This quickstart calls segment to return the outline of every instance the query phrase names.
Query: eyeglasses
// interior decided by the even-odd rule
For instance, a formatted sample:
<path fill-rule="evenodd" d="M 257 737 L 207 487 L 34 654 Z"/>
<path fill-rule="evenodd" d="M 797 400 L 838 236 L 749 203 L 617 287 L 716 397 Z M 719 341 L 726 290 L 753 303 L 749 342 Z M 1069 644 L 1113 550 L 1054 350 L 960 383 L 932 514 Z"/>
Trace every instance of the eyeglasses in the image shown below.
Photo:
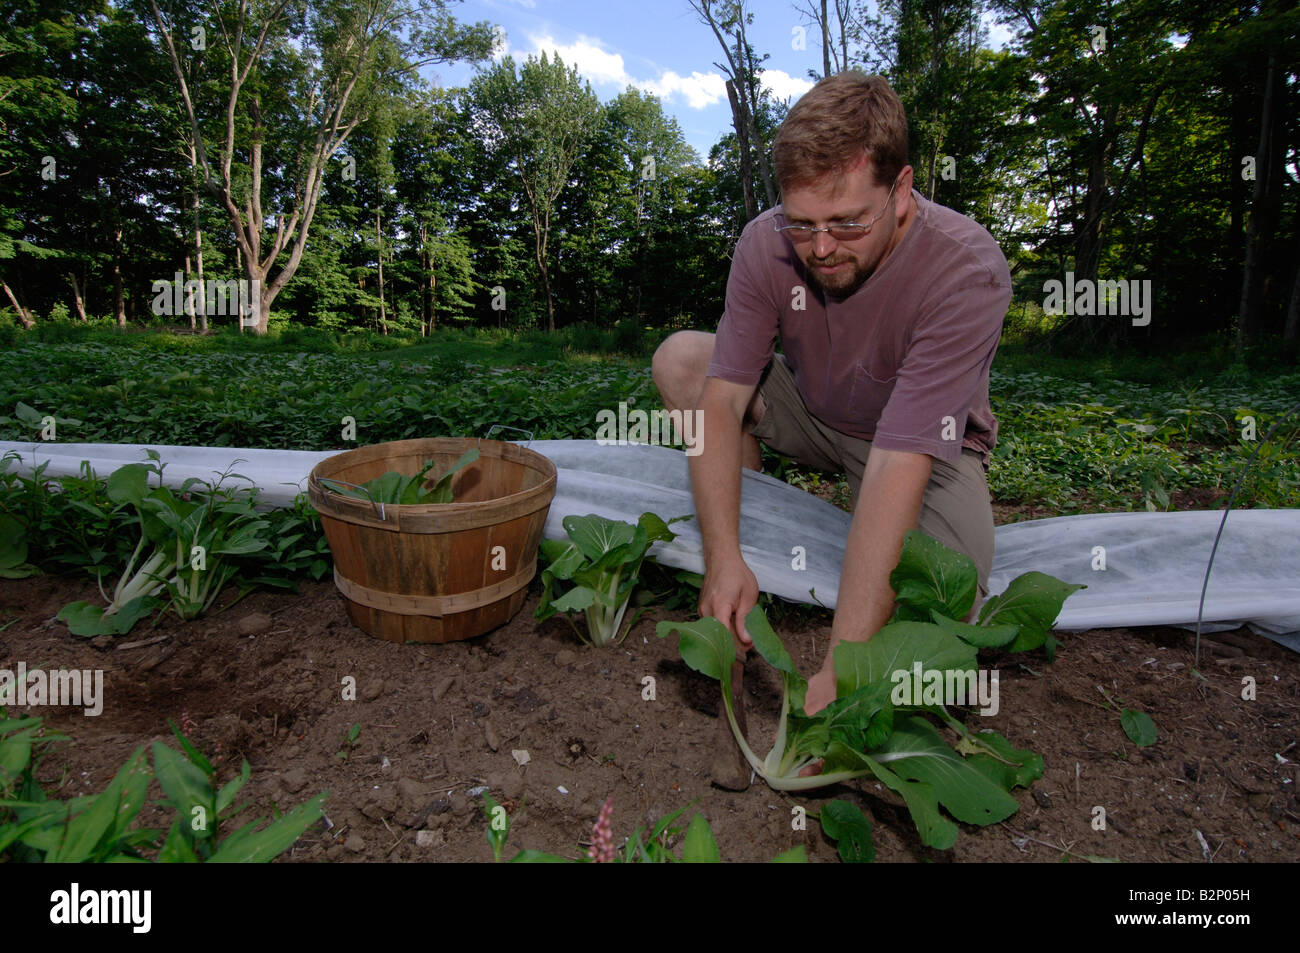
<path fill-rule="evenodd" d="M 827 232 L 836 242 L 849 242 L 865 237 L 885 213 L 888 208 L 898 181 L 896 178 L 884 205 L 881 211 L 866 224 L 854 223 L 845 223 L 822 227 L 816 227 L 805 225 L 779 225 L 774 228 L 776 232 L 786 235 L 792 242 L 801 244 L 811 241 L 818 232 Z M 783 222 L 783 217 L 779 216 Z"/>

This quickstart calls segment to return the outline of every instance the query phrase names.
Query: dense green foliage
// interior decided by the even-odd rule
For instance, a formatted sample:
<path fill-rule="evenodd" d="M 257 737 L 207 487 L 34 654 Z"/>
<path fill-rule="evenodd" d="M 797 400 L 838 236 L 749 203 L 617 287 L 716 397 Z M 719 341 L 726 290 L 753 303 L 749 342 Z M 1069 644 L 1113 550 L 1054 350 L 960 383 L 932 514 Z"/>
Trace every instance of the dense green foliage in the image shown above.
<path fill-rule="evenodd" d="M 645 362 L 561 350 L 543 333 L 524 336 L 442 332 L 429 344 L 376 352 L 339 350 L 331 338 L 325 351 L 290 350 L 294 339 L 220 339 L 150 335 L 26 347 L 0 354 L 0 440 L 38 440 L 40 417 L 55 416 L 61 442 L 143 443 L 322 450 L 343 449 L 342 418 L 355 417 L 359 444 L 417 437 L 483 436 L 494 423 L 521 428 L 539 438 L 595 438 L 598 412 L 625 400 L 649 409 L 659 400 Z M 1168 507 L 1180 492 L 1215 490 L 1226 496 L 1251 451 L 1300 392 L 1300 374 L 1254 374 L 1237 365 L 1190 364 L 1030 358 L 1009 349 L 995 361 L 990 388 L 1000 428 L 989 481 L 996 502 L 1044 505 L 1065 512 Z M 1239 505 L 1300 506 L 1300 421 L 1291 418 L 1260 451 L 1242 489 Z M 770 465 L 783 478 L 808 486 L 821 479 L 772 460 Z M 1243 438 L 1246 417 L 1254 417 L 1255 442 Z"/>
<path fill-rule="evenodd" d="M 572 67 L 556 59 L 500 60 L 463 89 L 433 89 L 410 64 L 485 59 L 491 25 L 455 23 L 443 0 L 382 1 L 364 18 L 352 0 L 304 0 L 305 18 L 280 9 L 224 5 L 199 12 L 186 0 L 157 5 L 83 0 L 57 9 L 20 0 L 0 29 L 0 285 L 0 344 L 22 326 L 79 319 L 235 326 L 233 312 L 194 315 L 153 283 L 197 278 L 200 251 L 207 281 L 263 277 L 259 326 L 422 333 L 443 325 L 530 328 L 586 323 L 635 338 L 643 327 L 713 326 L 721 311 L 730 251 L 747 218 L 774 200 L 766 158 L 785 108 L 762 83 L 764 54 L 750 45 L 756 30 L 737 0 L 706 3 L 721 25 L 728 66 L 750 110 L 744 146 L 729 132 L 701 160 L 657 98 L 632 88 L 601 103 Z M 1064 4 L 1053 0 L 838 2 L 820 74 L 848 67 L 882 71 L 908 107 L 917 189 L 985 224 L 1011 259 L 1020 316 L 1069 343 L 1147 349 L 1215 331 L 1239 340 L 1300 339 L 1300 290 L 1295 253 L 1300 204 L 1294 158 L 1300 143 L 1300 13 L 1293 4 L 1129 0 Z M 1092 280 L 1152 281 L 1153 321 L 1145 328 L 1116 317 L 1042 316 L 1046 282 L 1069 273 Z M 988 49 L 990 16 L 1015 31 L 1009 49 Z M 243 16 L 243 46 L 231 52 L 215 39 Z M 191 23 L 207 23 L 208 46 L 192 45 Z M 231 55 L 249 71 L 232 89 Z M 311 88 L 331 95 L 308 109 Z M 337 104 L 337 129 L 320 118 Z"/>

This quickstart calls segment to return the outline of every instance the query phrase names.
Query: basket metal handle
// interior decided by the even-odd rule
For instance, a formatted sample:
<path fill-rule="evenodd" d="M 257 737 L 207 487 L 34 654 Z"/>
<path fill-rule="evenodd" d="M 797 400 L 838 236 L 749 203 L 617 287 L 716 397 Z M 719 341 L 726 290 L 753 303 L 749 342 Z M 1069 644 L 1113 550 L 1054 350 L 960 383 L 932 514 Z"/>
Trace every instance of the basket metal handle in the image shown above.
<path fill-rule="evenodd" d="M 486 437 L 480 439 L 491 439 L 494 432 L 498 430 L 509 430 L 526 435 L 528 439 L 525 447 L 529 447 L 534 438 L 534 432 L 528 431 L 518 428 L 505 425 L 495 424 L 488 430 Z"/>
<path fill-rule="evenodd" d="M 325 488 L 341 496 L 347 496 L 336 489 L 331 489 L 328 484 L 333 483 L 345 485 L 363 492 L 381 521 L 386 521 L 383 502 L 376 502 L 367 487 L 337 479 L 320 477 L 319 480 Z"/>

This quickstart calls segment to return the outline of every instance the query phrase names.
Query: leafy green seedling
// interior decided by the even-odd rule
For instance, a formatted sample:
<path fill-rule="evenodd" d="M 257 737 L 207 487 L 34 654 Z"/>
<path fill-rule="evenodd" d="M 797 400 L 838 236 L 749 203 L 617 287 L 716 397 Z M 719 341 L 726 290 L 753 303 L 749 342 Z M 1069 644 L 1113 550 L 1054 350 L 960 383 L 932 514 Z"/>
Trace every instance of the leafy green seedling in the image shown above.
<path fill-rule="evenodd" d="M 452 479 L 462 469 L 479 458 L 481 452 L 476 448 L 470 448 L 440 476 L 431 489 L 424 489 L 427 475 L 433 469 L 435 460 L 431 457 L 415 476 L 407 476 L 395 471 L 389 471 L 356 487 L 349 486 L 326 478 L 320 481 L 331 489 L 340 494 L 376 503 L 407 505 L 445 504 L 453 502 Z"/>
<path fill-rule="evenodd" d="M 679 517 L 667 522 L 655 514 L 647 512 L 641 515 L 636 525 L 608 519 L 594 514 L 566 517 L 562 522 L 570 540 L 542 540 L 541 550 L 548 563 L 542 574 L 544 590 L 535 615 L 539 621 L 563 612 L 580 639 L 590 645 L 603 646 L 621 641 L 631 626 L 621 633 L 623 619 L 647 551 L 656 541 L 670 541 L 676 537 L 668 525 L 690 517 Z M 569 614 L 584 611 L 587 623 L 587 634 L 578 629 Z"/>
<path fill-rule="evenodd" d="M 335 756 L 341 759 L 346 760 L 356 744 L 362 729 L 362 724 L 359 722 L 353 725 L 348 732 L 345 739 L 345 746 Z"/>
<path fill-rule="evenodd" d="M 483 792 L 484 811 L 488 820 L 488 826 L 486 834 L 488 843 L 493 852 L 494 862 L 500 862 L 508 838 L 509 828 L 509 817 L 505 809 L 494 800 L 489 793 Z"/>

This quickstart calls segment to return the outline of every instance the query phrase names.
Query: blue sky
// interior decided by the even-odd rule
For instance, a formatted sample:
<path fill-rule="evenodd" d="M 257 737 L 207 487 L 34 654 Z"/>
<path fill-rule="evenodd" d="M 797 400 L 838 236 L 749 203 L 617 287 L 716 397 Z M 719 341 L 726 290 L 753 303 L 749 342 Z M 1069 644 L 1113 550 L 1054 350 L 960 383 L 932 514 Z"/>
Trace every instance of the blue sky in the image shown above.
<path fill-rule="evenodd" d="M 709 27 L 700 20 L 685 0 L 468 0 L 450 5 L 457 19 L 472 22 L 484 20 L 500 25 L 506 32 L 506 50 L 518 61 L 542 51 L 558 51 L 566 64 L 575 65 L 603 102 L 610 100 L 630 84 L 659 96 L 667 112 L 676 118 L 687 141 L 704 158 L 713 144 L 731 128 L 723 77 L 713 61 L 723 61 L 723 53 Z M 821 68 L 819 38 L 789 0 L 749 0 L 755 23 L 749 29 L 750 42 L 758 52 L 772 54 L 765 64 L 764 82 L 780 98 L 796 98 L 811 85 L 806 71 Z M 444 86 L 464 86 L 473 76 L 473 67 L 456 65 L 440 67 L 432 78 Z M 998 47 L 1007 35 L 1005 30 L 995 30 L 992 45 Z M 800 27 L 807 31 L 804 50 L 797 49 Z"/>

